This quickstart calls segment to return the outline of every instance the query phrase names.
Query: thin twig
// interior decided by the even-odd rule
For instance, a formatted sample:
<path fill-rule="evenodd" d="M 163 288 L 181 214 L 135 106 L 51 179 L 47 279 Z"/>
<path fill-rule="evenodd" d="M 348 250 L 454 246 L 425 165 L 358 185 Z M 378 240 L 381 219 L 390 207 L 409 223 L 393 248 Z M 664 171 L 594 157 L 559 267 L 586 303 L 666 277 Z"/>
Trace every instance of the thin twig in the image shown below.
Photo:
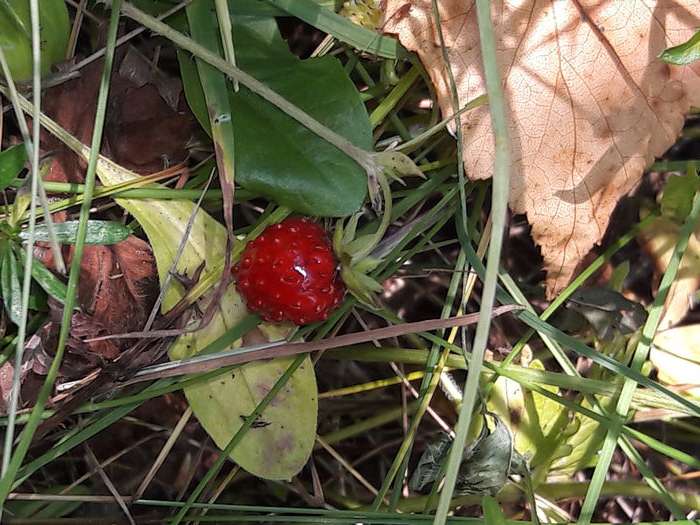
<path fill-rule="evenodd" d="M 343 347 L 374 340 L 390 338 L 416 333 L 458 326 L 464 326 L 476 323 L 480 314 L 469 314 L 464 316 L 441 319 L 436 319 L 398 325 L 362 332 L 341 335 L 331 338 L 305 342 L 276 342 L 239 348 L 215 354 L 200 355 L 187 359 L 151 366 L 143 369 L 127 384 L 167 377 L 204 372 L 227 366 L 237 365 L 256 360 L 295 355 L 317 351 Z M 522 308 L 518 305 L 505 305 L 493 309 L 490 315 L 494 317 Z"/>
<path fill-rule="evenodd" d="M 125 515 L 131 525 L 135 525 L 135 521 L 131 515 L 123 497 L 119 493 L 114 485 L 101 466 L 89 445 L 86 443 L 84 447 L 86 451 L 88 462 L 92 468 L 95 468 L 103 482 Z"/>
<path fill-rule="evenodd" d="M 193 414 L 191 406 L 188 406 L 187 410 L 183 413 L 178 422 L 147 473 L 138 487 L 132 499 L 140 499 L 150 483 L 160 468 L 175 444 L 185 426 Z"/>

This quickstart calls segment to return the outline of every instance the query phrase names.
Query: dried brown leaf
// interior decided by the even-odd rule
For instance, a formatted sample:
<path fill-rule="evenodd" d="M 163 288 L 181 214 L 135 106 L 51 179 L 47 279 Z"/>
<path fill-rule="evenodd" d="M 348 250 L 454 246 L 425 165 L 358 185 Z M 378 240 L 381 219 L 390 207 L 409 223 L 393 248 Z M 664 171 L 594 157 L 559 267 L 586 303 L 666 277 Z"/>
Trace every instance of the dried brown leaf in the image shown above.
<path fill-rule="evenodd" d="M 686 41 L 700 24 L 700 3 L 696 0 L 557 0 L 505 0 L 491 2 L 498 57 L 509 109 L 514 164 L 510 205 L 515 213 L 527 213 L 535 241 L 540 245 L 547 272 L 547 293 L 551 298 L 571 280 L 581 259 L 602 239 L 617 201 L 636 186 L 646 166 L 675 142 L 690 106 L 700 106 L 700 66 L 670 67 L 656 58 L 663 49 Z M 384 31 L 398 36 L 404 46 L 418 53 L 436 88 L 439 104 L 445 116 L 453 113 L 448 79 L 430 0 L 386 0 Z M 474 0 L 438 0 L 448 57 L 457 85 L 460 107 L 485 92 Z M 490 178 L 494 151 L 488 108 L 481 107 L 462 116 L 465 168 L 470 179 Z"/>
<path fill-rule="evenodd" d="M 159 72 L 151 71 L 151 78 L 145 78 L 145 72 L 135 76 L 133 69 L 134 54 L 122 52 L 118 55 L 115 66 L 121 74 L 114 74 L 110 88 L 102 153 L 126 168 L 144 174 L 156 172 L 185 160 L 188 154 L 187 145 L 194 132 L 194 120 L 178 87 L 179 82 Z M 84 67 L 79 78 L 57 86 L 47 91 L 44 111 L 69 132 L 86 144 L 90 144 L 103 61 L 99 61 Z M 64 182 L 82 182 L 85 165 L 53 136 L 46 132 L 42 137 L 42 148 L 55 154 L 46 180 Z M 171 107 L 175 102 L 176 108 Z"/>
<path fill-rule="evenodd" d="M 113 339 L 85 342 L 85 340 L 111 334 L 137 331 L 142 329 L 153 305 L 157 291 L 157 275 L 154 257 L 148 243 L 136 237 L 131 236 L 122 242 L 108 246 L 87 246 L 83 255 L 78 292 L 79 311 L 73 314 L 68 351 L 74 358 L 66 361 L 66 369 L 61 371 L 67 376 L 76 377 L 103 362 L 115 359 L 132 341 L 125 339 Z M 51 309 L 51 322 L 44 334 L 45 347 L 52 349 L 61 323 L 62 306 L 52 301 L 49 305 Z M 51 252 L 37 250 L 36 256 L 50 267 L 50 262 L 46 257 Z M 66 250 L 66 259 L 70 264 L 73 248 Z"/>

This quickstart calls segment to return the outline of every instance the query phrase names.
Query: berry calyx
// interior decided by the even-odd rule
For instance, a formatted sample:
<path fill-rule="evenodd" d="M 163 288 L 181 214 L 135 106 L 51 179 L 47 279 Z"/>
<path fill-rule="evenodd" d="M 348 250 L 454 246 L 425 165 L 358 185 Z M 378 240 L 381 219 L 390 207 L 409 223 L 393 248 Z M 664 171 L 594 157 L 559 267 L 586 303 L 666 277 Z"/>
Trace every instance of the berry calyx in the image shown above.
<path fill-rule="evenodd" d="M 340 303 L 345 293 L 345 288 L 339 274 L 339 267 L 327 235 L 321 226 L 306 218 L 288 218 L 280 223 L 269 226 L 258 237 L 247 244 L 238 263 L 233 268 L 238 290 L 250 311 L 259 314 L 265 321 L 272 322 L 288 321 L 298 325 L 325 320 Z"/>

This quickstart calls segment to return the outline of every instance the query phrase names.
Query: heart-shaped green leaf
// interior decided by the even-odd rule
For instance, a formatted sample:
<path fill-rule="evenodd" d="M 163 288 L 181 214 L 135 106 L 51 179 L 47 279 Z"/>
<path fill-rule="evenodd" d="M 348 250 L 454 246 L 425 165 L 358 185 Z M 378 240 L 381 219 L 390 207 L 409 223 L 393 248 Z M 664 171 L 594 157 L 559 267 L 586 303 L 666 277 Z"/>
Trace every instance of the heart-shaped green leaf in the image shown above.
<path fill-rule="evenodd" d="M 366 194 L 366 173 L 352 159 L 284 113 L 244 87 L 236 94 L 229 85 L 234 130 L 236 182 L 248 189 L 304 214 L 319 216 L 346 216 L 354 212 L 361 206 Z M 290 53 L 280 35 L 274 18 L 241 17 L 233 18 L 233 31 L 237 65 L 328 127 L 336 131 L 359 147 L 370 150 L 372 146 L 371 128 L 366 110 L 354 86 L 337 59 L 328 57 L 300 60 Z M 180 52 L 178 56 L 186 95 L 189 105 L 204 129 L 211 134 L 206 103 L 195 63 L 188 54 Z"/>

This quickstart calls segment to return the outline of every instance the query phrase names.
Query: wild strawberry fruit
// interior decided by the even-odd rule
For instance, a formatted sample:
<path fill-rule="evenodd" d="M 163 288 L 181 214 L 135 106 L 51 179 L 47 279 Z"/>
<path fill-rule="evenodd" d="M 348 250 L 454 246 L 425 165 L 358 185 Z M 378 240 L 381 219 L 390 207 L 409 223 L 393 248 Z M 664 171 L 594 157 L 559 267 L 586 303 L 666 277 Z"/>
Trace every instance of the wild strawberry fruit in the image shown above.
<path fill-rule="evenodd" d="M 298 325 L 324 320 L 340 304 L 345 292 L 345 287 L 339 275 L 339 268 L 326 232 L 317 224 L 306 218 L 290 218 L 265 229 L 260 236 L 248 243 L 233 271 L 237 281 L 237 287 L 249 310 L 258 314 L 267 322 L 289 321 Z"/>

